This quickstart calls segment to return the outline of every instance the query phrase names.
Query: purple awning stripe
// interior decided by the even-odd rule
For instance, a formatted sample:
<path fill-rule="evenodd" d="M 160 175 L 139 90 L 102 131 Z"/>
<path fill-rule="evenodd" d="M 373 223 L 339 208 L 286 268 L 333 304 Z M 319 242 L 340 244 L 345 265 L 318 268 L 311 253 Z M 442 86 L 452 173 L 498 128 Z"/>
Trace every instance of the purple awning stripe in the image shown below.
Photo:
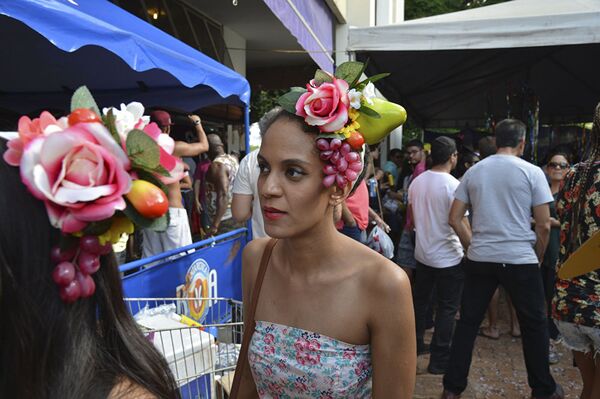
<path fill-rule="evenodd" d="M 321 0 L 264 0 L 265 3 L 283 24 L 298 41 L 301 46 L 305 49 L 321 69 L 331 72 L 333 72 L 333 58 L 332 60 L 333 46 L 334 17 L 325 3 Z"/>

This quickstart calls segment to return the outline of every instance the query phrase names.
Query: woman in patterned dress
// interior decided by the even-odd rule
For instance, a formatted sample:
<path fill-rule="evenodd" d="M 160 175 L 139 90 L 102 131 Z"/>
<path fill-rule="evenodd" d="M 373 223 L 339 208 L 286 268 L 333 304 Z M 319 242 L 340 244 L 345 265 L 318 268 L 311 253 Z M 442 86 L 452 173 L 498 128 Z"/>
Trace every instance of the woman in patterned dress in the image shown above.
<path fill-rule="evenodd" d="M 283 110 L 267 113 L 261 124 L 265 132 L 258 158 L 260 173 L 258 188 L 267 234 L 277 239 L 262 286 L 255 315 L 256 326 L 249 349 L 248 364 L 245 368 L 239 398 L 412 398 L 416 369 L 416 341 L 410 285 L 406 274 L 392 262 L 360 243 L 337 232 L 333 222 L 333 210 L 348 194 L 351 186 L 341 189 L 334 185 L 328 188 L 323 186 L 323 165 L 315 145 L 316 128 L 306 124 L 303 119 Z M 248 244 L 243 252 L 243 280 L 244 302 L 248 305 L 257 276 L 260 260 L 269 239 L 257 239 Z"/>
<path fill-rule="evenodd" d="M 557 326 L 563 338 L 563 343 L 573 351 L 576 363 L 581 373 L 584 386 L 580 398 L 585 399 L 600 399 L 600 270 L 597 269 L 586 274 L 567 280 L 556 278 L 556 289 L 553 300 L 553 316 L 557 321 Z M 557 198 L 557 211 L 561 225 L 558 270 L 567 258 L 582 244 L 600 229 L 600 103 L 595 110 L 589 153 L 584 161 L 575 166 L 566 176 L 564 185 Z"/>

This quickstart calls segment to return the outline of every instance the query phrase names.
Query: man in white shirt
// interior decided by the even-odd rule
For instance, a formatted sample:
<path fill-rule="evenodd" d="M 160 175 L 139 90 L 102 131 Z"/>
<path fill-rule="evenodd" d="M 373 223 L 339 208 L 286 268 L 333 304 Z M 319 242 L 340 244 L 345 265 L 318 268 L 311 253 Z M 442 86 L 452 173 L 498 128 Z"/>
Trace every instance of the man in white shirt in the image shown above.
<path fill-rule="evenodd" d="M 507 118 L 496 125 L 497 153 L 481 161 L 467 171 L 455 193 L 455 198 L 450 212 L 449 221 L 468 253 L 464 266 L 465 278 L 461 306 L 461 316 L 457 324 L 452 344 L 449 364 L 443 381 L 444 387 L 443 399 L 458 398 L 466 387 L 475 339 L 489 302 L 498 285 L 504 286 L 517 312 L 522 335 L 522 344 L 532 399 L 560 399 L 564 397 L 563 391 L 550 374 L 548 357 L 549 339 L 546 321 L 546 307 L 542 281 L 539 276 L 539 269 L 547 244 L 550 231 L 549 203 L 554 200 L 542 169 L 519 158 L 524 152 L 526 127 L 521 121 Z M 473 214 L 472 233 L 461 221 L 469 205 Z M 536 221 L 535 232 L 531 227 L 531 216 Z"/>
<path fill-rule="evenodd" d="M 257 182 L 260 172 L 257 160 L 258 149 L 255 149 L 244 157 L 241 162 L 233 184 L 232 213 L 234 219 L 238 222 L 246 222 L 251 216 L 252 224 L 252 237 L 257 238 L 266 237 L 262 212 L 261 210 L 257 188 Z"/>
<path fill-rule="evenodd" d="M 432 168 L 414 179 L 408 190 L 408 210 L 412 215 L 416 233 L 415 258 L 417 260 L 414 293 L 415 320 L 418 351 L 425 352 L 424 335 L 427 309 L 435 286 L 437 309 L 435 319 L 435 328 L 430 347 L 431 354 L 428 369 L 431 374 L 443 374 L 448 364 L 455 318 L 459 305 L 464 277 L 462 267 L 463 249 L 459 239 L 448 223 L 448 216 L 459 181 L 450 174 L 457 164 L 457 149 L 454 140 L 447 137 L 439 137 L 432 142 L 431 149 Z M 463 223 L 468 226 L 468 219 L 463 216 Z"/>

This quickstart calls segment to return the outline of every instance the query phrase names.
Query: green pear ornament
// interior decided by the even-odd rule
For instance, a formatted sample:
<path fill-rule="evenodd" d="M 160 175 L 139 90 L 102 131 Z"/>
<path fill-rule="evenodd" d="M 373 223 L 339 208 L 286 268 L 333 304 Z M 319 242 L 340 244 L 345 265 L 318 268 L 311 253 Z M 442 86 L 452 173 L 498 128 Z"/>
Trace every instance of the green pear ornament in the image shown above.
<path fill-rule="evenodd" d="M 366 143 L 370 145 L 379 143 L 384 138 L 393 130 L 405 123 L 407 116 L 406 110 L 400 105 L 378 98 L 372 98 L 373 104 L 366 105 L 378 113 L 379 117 L 370 116 L 361 111 L 356 121 L 360 124 L 359 130 L 364 137 Z"/>

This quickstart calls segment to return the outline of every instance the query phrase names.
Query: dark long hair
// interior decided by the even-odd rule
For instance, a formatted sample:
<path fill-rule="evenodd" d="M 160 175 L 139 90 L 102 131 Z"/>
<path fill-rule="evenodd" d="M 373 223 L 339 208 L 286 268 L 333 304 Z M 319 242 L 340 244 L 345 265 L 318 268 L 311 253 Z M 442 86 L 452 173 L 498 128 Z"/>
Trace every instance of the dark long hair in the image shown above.
<path fill-rule="evenodd" d="M 74 304 L 66 304 L 61 301 L 58 290 L 51 277 L 53 266 L 49 257 L 51 247 L 57 244 L 60 232 L 50 225 L 43 203 L 32 196 L 19 179 L 19 170 L 0 160 L 0 318 L 0 398 L 68 398 L 105 399 L 116 385 L 123 383 L 137 389 L 141 388 L 161 399 L 179 397 L 176 385 L 165 360 L 143 336 L 124 303 L 121 282 L 113 253 L 102 257 L 100 270 L 93 276 L 97 290 L 91 298 L 77 300 Z M 0 139 L 0 155 L 6 150 L 6 142 Z M 122 397 L 128 397 L 128 392 L 122 392 Z"/>

